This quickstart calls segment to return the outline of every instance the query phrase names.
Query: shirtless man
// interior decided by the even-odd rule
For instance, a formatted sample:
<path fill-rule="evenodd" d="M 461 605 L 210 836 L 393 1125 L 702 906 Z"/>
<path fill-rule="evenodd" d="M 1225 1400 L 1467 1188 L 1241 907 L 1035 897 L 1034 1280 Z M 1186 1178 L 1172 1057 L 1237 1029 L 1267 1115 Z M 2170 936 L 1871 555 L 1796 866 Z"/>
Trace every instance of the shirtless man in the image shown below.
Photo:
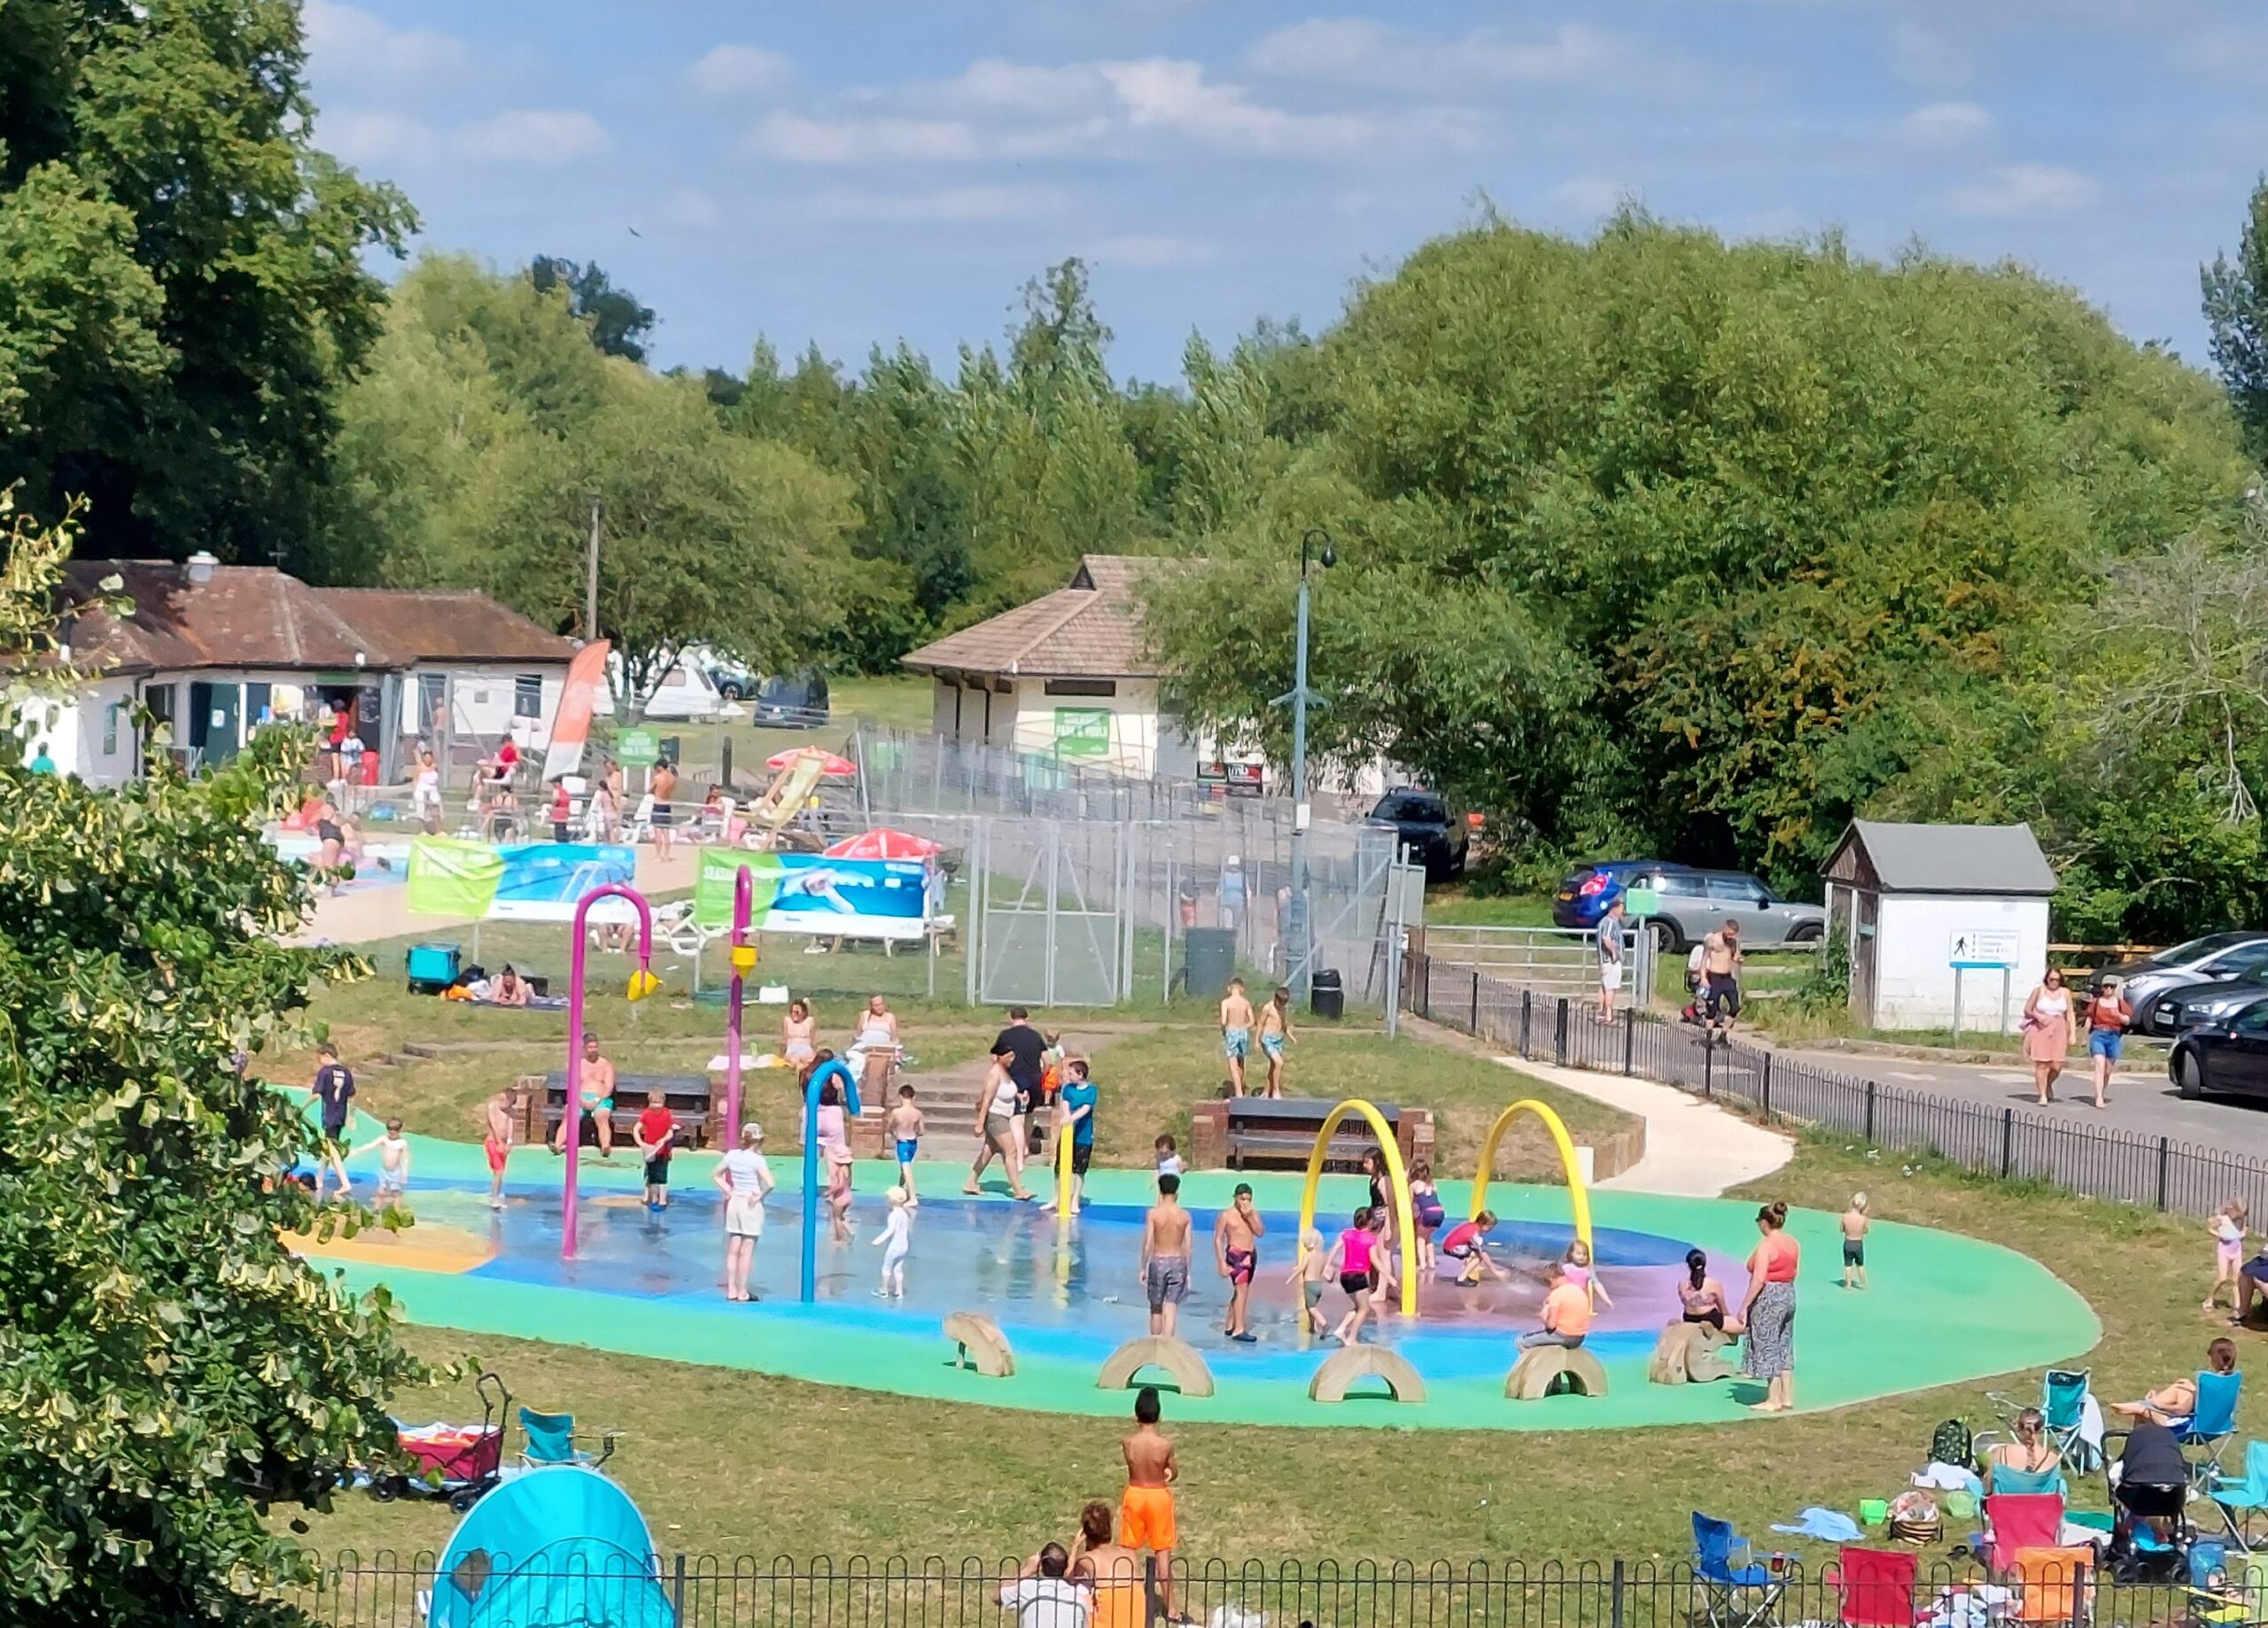
<path fill-rule="evenodd" d="M 585 1033 L 579 1078 L 579 1113 L 563 1112 L 550 1148 L 555 1156 L 566 1152 L 566 1138 L 571 1129 L 578 1158 L 579 1154 L 581 1124 L 594 1122 L 602 1159 L 610 1159 L 613 1141 L 612 1112 L 616 1073 L 614 1065 L 601 1054 L 599 1038 L 595 1034 Z"/>
<path fill-rule="evenodd" d="M 1161 1414 L 1160 1393 L 1155 1386 L 1144 1386 L 1138 1392 L 1133 1411 L 1138 1428 L 1121 1442 L 1128 1481 L 1122 1498 L 1119 1539 L 1124 1548 L 1138 1554 L 1147 1549 L 1157 1555 L 1158 1616 L 1163 1621 L 1174 1621 L 1170 1594 L 1170 1555 L 1177 1542 L 1174 1494 L 1178 1471 L 1173 1445 L 1157 1428 Z"/>
<path fill-rule="evenodd" d="M 1288 1019 L 1291 992 L 1287 987 L 1278 986 L 1269 1004 L 1260 1009 L 1258 1016 L 1258 1039 L 1268 1065 L 1265 1095 L 1271 1098 L 1281 1098 L 1287 1047 L 1294 1039 Z"/>
<path fill-rule="evenodd" d="M 489 1208 L 500 1211 L 506 1207 L 503 1194 L 506 1166 L 513 1137 L 509 1092 L 501 1089 L 492 1094 L 485 1105 L 484 1145 L 491 1176 Z"/>
<path fill-rule="evenodd" d="M 1739 923 L 1728 918 L 1718 931 L 1705 937 L 1702 982 L 1703 1011 L 1709 1037 L 1719 1042 L 1728 1037 L 1741 1009 L 1739 977 L 1744 959 L 1739 939 Z"/>
<path fill-rule="evenodd" d="M 1149 1332 L 1153 1336 L 1175 1336 L 1178 1306 L 1188 1291 L 1192 1221 L 1177 1199 L 1181 1177 L 1167 1173 L 1157 1177 L 1158 1200 L 1146 1213 L 1138 1268 L 1149 1303 Z"/>
<path fill-rule="evenodd" d="M 1232 1096 L 1245 1096 L 1245 1066 L 1256 1018 L 1241 978 L 1231 977 L 1219 1008 L 1219 1020 Z"/>
<path fill-rule="evenodd" d="M 1254 1206 L 1252 1190 L 1248 1183 L 1239 1183 L 1234 1190 L 1232 1207 L 1221 1213 L 1216 1221 L 1214 1240 L 1218 1272 L 1232 1284 L 1224 1331 L 1231 1339 L 1242 1343 L 1254 1343 L 1257 1337 L 1247 1330 L 1247 1301 L 1257 1263 L 1257 1242 L 1264 1231 L 1264 1223 Z"/>

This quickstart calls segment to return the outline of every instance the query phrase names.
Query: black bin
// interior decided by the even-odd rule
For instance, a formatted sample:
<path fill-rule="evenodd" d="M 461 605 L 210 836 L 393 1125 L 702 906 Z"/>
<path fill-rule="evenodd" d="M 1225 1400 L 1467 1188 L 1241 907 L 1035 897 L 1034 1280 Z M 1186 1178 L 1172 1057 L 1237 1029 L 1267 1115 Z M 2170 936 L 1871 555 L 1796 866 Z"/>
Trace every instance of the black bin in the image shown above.
<path fill-rule="evenodd" d="M 1341 975 L 1338 969 L 1317 969 L 1311 977 L 1310 1012 L 1317 1017 L 1336 1020 L 1344 1018 L 1345 996 Z"/>

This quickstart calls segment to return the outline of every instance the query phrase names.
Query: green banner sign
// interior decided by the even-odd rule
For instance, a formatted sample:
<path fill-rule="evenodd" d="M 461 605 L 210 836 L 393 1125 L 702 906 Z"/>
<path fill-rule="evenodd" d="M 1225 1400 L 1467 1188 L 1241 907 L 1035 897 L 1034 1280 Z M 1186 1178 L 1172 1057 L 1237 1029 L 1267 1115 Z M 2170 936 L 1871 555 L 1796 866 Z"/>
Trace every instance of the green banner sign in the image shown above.
<path fill-rule="evenodd" d="M 413 840 L 408 877 L 408 906 L 412 914 L 449 916 L 478 919 L 489 914 L 503 875 L 504 862 L 500 850 L 485 843 L 423 836 Z"/>
<path fill-rule="evenodd" d="M 622 730 L 616 737 L 612 755 L 619 763 L 631 767 L 645 767 L 656 764 L 659 758 L 659 739 L 655 731 L 641 728 Z"/>
<path fill-rule="evenodd" d="M 1657 916 L 1661 909 L 1658 892 L 1653 889 L 1635 888 L 1626 890 L 1625 903 L 1627 915 L 1633 918 Z"/>
<path fill-rule="evenodd" d="M 1113 715 L 1108 709 L 1057 708 L 1054 713 L 1054 744 L 1056 756 L 1065 757 L 1106 756 L 1110 754 Z"/>

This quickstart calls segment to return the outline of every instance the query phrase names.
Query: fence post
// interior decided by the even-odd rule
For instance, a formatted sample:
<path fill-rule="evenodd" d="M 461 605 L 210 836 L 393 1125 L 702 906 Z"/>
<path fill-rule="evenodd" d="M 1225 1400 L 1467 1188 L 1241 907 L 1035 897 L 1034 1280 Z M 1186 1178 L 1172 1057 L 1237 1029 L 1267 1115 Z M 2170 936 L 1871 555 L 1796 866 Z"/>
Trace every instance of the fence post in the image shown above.
<path fill-rule="evenodd" d="M 1612 1562 L 1611 1579 L 1610 1617 L 1611 1628 L 1624 1628 L 1625 1616 L 1626 1562 L 1619 1557 Z"/>
<path fill-rule="evenodd" d="M 681 1624 L 687 1621 L 686 1604 L 687 1556 L 681 1550 L 674 1554 L 672 1568 L 672 1588 L 673 1615 L 676 1621 Z"/>
<path fill-rule="evenodd" d="M 1623 1074 L 1627 1077 L 1631 1076 L 1634 1071 L 1635 1009 L 1626 1006 L 1624 1013 Z"/>
<path fill-rule="evenodd" d="M 2083 1562 L 2073 1566 L 2071 1576 L 2071 1595 L 2070 1628 L 2086 1628 L 2089 1567 Z"/>
<path fill-rule="evenodd" d="M 1771 1093 L 1773 1053 L 1767 1050 L 1762 1056 L 1762 1065 L 1760 1072 L 1761 1093 L 1761 1108 L 1767 1120 L 1771 1113 Z"/>
<path fill-rule="evenodd" d="M 1704 1097 L 1713 1097 L 1713 1058 L 1716 1049 L 1713 1044 L 1705 1044 L 1702 1047 L 1704 1058 Z"/>
<path fill-rule="evenodd" d="M 2010 1178 L 2013 1167 L 2013 1137 L 2014 1111 L 2012 1107 L 2004 1107 L 2000 1177 L 2004 1180 Z"/>
<path fill-rule="evenodd" d="M 2162 1213 L 2168 1208 L 2168 1182 L 2170 1154 L 2170 1143 L 2168 1138 L 2162 1136 L 2158 1139 L 2158 1151 L 2156 1196 L 2156 1208 Z"/>
<path fill-rule="evenodd" d="M 1565 1067 L 1567 1061 L 1568 999 L 1563 996 L 1557 999 L 1555 1023 L 1554 1061 L 1557 1066 Z"/>
<path fill-rule="evenodd" d="M 1469 1032 L 1477 1037 L 1480 1034 L 1479 1016 L 1480 1012 L 1480 975 L 1477 970 L 1472 973 L 1471 999 L 1471 1012 Z"/>
<path fill-rule="evenodd" d="M 1871 1080 L 1866 1081 L 1864 1134 L 1866 1140 L 1871 1143 L 1875 1137 L 1876 1108 L 1876 1082 Z"/>
<path fill-rule="evenodd" d="M 1525 1059 L 1530 1056 L 1530 1045 L 1532 1007 L 1532 991 L 1523 988 L 1521 994 L 1521 1003 L 1518 1055 Z"/>

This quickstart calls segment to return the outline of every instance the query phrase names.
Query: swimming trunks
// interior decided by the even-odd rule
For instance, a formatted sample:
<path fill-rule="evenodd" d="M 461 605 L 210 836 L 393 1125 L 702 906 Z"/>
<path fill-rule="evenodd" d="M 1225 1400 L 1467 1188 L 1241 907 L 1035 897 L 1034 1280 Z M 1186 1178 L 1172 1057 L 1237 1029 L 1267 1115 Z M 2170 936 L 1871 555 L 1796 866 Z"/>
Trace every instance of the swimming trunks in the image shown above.
<path fill-rule="evenodd" d="M 1321 1281 L 1309 1279 L 1302 1282 L 1302 1291 L 1303 1304 L 1311 1310 L 1319 1305 L 1325 1287 Z"/>
<path fill-rule="evenodd" d="M 1846 1267 L 1862 1267 L 1864 1263 L 1864 1241 L 1845 1238 L 1843 1243 L 1843 1260 Z"/>
<path fill-rule="evenodd" d="M 505 1169 L 509 1149 L 506 1143 L 491 1136 L 484 1140 L 488 1166 L 492 1172 L 501 1173 Z"/>
<path fill-rule="evenodd" d="M 668 1156 L 664 1154 L 647 1159 L 644 1164 L 644 1180 L 646 1186 L 659 1187 L 667 1185 L 670 1161 Z"/>
<path fill-rule="evenodd" d="M 897 1161 L 902 1164 L 909 1164 L 914 1161 L 918 1150 L 918 1139 L 898 1139 L 895 1144 Z"/>
<path fill-rule="evenodd" d="M 1416 1225 L 1429 1229 L 1438 1229 L 1446 1218 L 1445 1208 L 1436 1194 L 1425 1193 L 1415 1196 L 1414 1205 L 1415 1213 L 1413 1218 Z"/>
<path fill-rule="evenodd" d="M 1233 1248 L 1224 1251 L 1224 1262 L 1228 1266 L 1231 1283 L 1239 1285 L 1248 1284 L 1253 1281 L 1256 1262 L 1256 1251 Z"/>
<path fill-rule="evenodd" d="M 1368 1291 L 1372 1288 L 1371 1274 L 1366 1270 L 1362 1272 L 1342 1271 L 1340 1276 L 1340 1283 L 1342 1291 L 1351 1296 Z"/>
<path fill-rule="evenodd" d="M 1159 1256 L 1152 1258 L 1148 1264 L 1146 1277 L 1149 1302 L 1153 1312 L 1169 1304 L 1177 1305 L 1186 1299 L 1188 1285 L 1188 1261 L 1184 1256 Z"/>
<path fill-rule="evenodd" d="M 1177 1538 L 1174 1501 L 1169 1488 L 1128 1486 L 1123 1492 L 1120 1514 L 1119 1543 L 1129 1549 L 1166 1552 L 1176 1547 Z"/>
<path fill-rule="evenodd" d="M 377 1184 L 377 1192 L 382 1197 L 389 1194 L 398 1196 L 406 1192 L 408 1178 L 407 1174 L 400 1171 L 382 1171 Z"/>
<path fill-rule="evenodd" d="M 1072 1148 L 1071 1163 L 1074 1176 L 1084 1176 L 1088 1173 L 1093 1151 L 1091 1143 L 1079 1143 L 1075 1141 Z"/>
<path fill-rule="evenodd" d="M 1452 1244 L 1441 1245 L 1441 1252 L 1454 1260 L 1464 1260 L 1472 1259 L 1479 1252 L 1477 1245 L 1469 1240 Z"/>
<path fill-rule="evenodd" d="M 1224 1058 L 1229 1060 L 1243 1061 L 1249 1052 L 1250 1031 L 1245 1027 L 1230 1027 L 1223 1030 L 1223 1043 Z"/>
<path fill-rule="evenodd" d="M 1270 1032 L 1262 1035 L 1260 1038 L 1260 1043 L 1265 1055 L 1272 1060 L 1282 1060 L 1285 1051 L 1285 1038 L 1281 1033 Z"/>

